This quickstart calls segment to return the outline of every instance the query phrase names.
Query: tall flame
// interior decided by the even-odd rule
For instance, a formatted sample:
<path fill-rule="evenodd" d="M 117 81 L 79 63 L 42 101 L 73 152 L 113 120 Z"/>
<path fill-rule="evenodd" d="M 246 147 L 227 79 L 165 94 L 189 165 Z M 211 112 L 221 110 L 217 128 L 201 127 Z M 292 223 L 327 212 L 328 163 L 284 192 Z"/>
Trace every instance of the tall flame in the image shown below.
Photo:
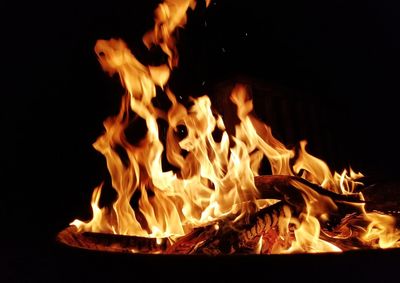
<path fill-rule="evenodd" d="M 342 194 L 352 193 L 358 184 L 356 180 L 363 175 L 354 171 L 332 174 L 327 164 L 306 152 L 306 141 L 302 141 L 298 152 L 287 148 L 273 136 L 270 128 L 252 115 L 253 105 L 244 86 L 238 85 L 233 90 L 230 98 L 237 107 L 237 115 L 240 121 L 236 126 L 234 135 L 230 137 L 225 129 L 223 117 L 212 112 L 210 99 L 206 96 L 193 99 L 190 109 L 179 103 L 167 84 L 172 70 L 179 63 L 174 33 L 186 23 L 186 10 L 195 8 L 195 0 L 166 0 L 158 6 L 155 12 L 155 28 L 144 35 L 143 40 L 147 47 L 158 45 L 168 57 L 168 63 L 157 66 L 145 66 L 133 55 L 122 39 L 97 40 L 95 50 L 102 68 L 110 74 L 117 74 L 126 90 L 119 113 L 104 122 L 105 133 L 94 142 L 94 148 L 104 155 L 117 197 L 111 208 L 99 208 L 99 202 L 102 186 L 97 187 L 93 193 L 92 201 L 93 219 L 87 223 L 77 220 L 71 223 L 81 231 L 100 232 L 158 238 L 183 236 L 197 227 L 211 222 L 234 212 L 238 219 L 247 212 L 261 208 L 250 204 L 258 203 L 259 193 L 254 183 L 263 158 L 267 157 L 273 175 L 300 176 L 331 191 Z M 329 211 L 337 208 L 329 198 L 309 192 L 300 182 L 295 187 L 305 192 L 306 210 L 295 217 L 288 211 L 284 211 L 279 223 L 279 234 L 283 236 L 293 230 L 295 240 L 284 248 L 277 246 L 273 252 L 322 251 L 341 251 L 338 247 L 320 239 L 320 225 L 317 217 L 325 217 Z M 364 241 L 376 241 L 380 247 L 394 246 L 400 237 L 399 233 L 394 231 L 391 217 L 365 213 L 365 218 L 370 223 L 363 236 Z M 144 119 L 147 130 L 143 138 L 136 144 L 129 143 L 125 131 L 137 118 Z M 172 103 L 167 112 L 157 108 L 152 102 L 157 94 L 157 88 L 162 89 Z M 160 140 L 158 119 L 168 121 L 165 144 Z M 177 170 L 163 171 L 163 156 L 164 150 L 169 164 L 174 166 Z M 134 209 L 130 202 L 135 192 L 141 196 Z M 186 129 L 187 135 L 182 138 L 176 134 L 180 128 Z M 264 241 L 261 237 L 256 248 L 260 252 Z M 219 140 L 214 137 L 217 130 L 222 133 Z M 262 205 L 273 204 L 272 199 Z"/>

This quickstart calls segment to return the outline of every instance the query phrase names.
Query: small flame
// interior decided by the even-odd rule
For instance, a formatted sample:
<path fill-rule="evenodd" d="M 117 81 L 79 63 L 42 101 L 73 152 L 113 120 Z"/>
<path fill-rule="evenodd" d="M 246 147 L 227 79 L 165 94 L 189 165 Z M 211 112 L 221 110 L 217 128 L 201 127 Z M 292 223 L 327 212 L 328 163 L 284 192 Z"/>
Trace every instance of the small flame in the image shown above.
<path fill-rule="evenodd" d="M 395 219 L 389 215 L 385 215 L 378 213 L 373 212 L 371 213 L 366 213 L 365 216 L 366 220 L 370 222 L 364 234 L 360 237 L 366 242 L 371 243 L 374 247 L 385 248 L 396 247 L 400 247 L 399 238 L 400 240 L 400 231 L 395 229 Z"/>
<path fill-rule="evenodd" d="M 93 145 L 95 149 L 104 155 L 111 176 L 112 186 L 117 191 L 117 197 L 111 208 L 99 208 L 102 185 L 94 189 L 92 203 L 93 218 L 88 222 L 76 220 L 71 223 L 81 231 L 99 232 L 157 238 L 157 244 L 162 245 L 162 238 L 174 238 L 185 235 L 195 228 L 217 220 L 232 213 L 237 214 L 239 219 L 248 213 L 277 202 L 273 200 L 261 200 L 254 181 L 264 157 L 268 159 L 273 175 L 299 176 L 330 191 L 341 194 L 354 193 L 357 186 L 362 183 L 355 181 L 363 175 L 352 171 L 332 174 L 327 164 L 306 151 L 306 141 L 301 141 L 298 152 L 287 148 L 273 136 L 270 128 L 252 115 L 253 104 L 244 86 L 238 85 L 232 90 L 231 99 L 236 106 L 239 120 L 233 136 L 229 136 L 225 128 L 223 117 L 212 112 L 210 97 L 204 96 L 192 99 L 192 106 L 188 108 L 178 102 L 168 85 L 171 72 L 179 63 L 175 35 L 177 28 L 185 26 L 187 9 L 194 9 L 196 2 L 192 0 L 164 0 L 155 11 L 155 28 L 144 35 L 143 41 L 148 48 L 158 45 L 168 57 L 168 63 L 158 66 L 145 66 L 131 52 L 126 44 L 120 39 L 98 40 L 94 48 L 103 69 L 110 74 L 118 74 L 126 93 L 122 100 L 119 114 L 104 121 L 105 132 Z M 289 209 L 284 208 L 279 218 L 279 238 L 286 242 L 273 248 L 272 253 L 311 252 L 338 252 L 342 249 L 320 238 L 320 220 L 327 221 L 330 213 L 338 208 L 329 197 L 318 194 L 299 182 L 294 182 L 293 186 L 303 192 L 306 208 L 298 215 L 293 215 Z M 394 220 L 390 216 L 364 212 L 365 220 L 369 223 L 362 237 L 362 241 L 375 243 L 382 248 L 397 246 L 400 235 L 394 228 Z M 130 143 L 126 136 L 126 129 L 139 118 L 145 121 L 147 131 L 141 141 L 135 144 Z M 167 112 L 157 108 L 152 102 L 157 94 L 156 88 L 162 89 L 172 103 Z M 168 122 L 165 144 L 160 140 L 158 119 Z M 163 171 L 163 156 L 164 150 L 169 164 L 177 168 L 173 171 Z M 135 193 L 140 195 L 137 207 L 133 208 L 130 202 Z M 261 235 L 255 251 L 261 254 L 264 239 Z M 177 134 L 179 128 L 184 128 L 187 133 L 184 138 L 179 138 Z M 213 137 L 216 130 L 222 132 L 220 141 Z M 215 230 L 221 228 L 215 223 Z"/>

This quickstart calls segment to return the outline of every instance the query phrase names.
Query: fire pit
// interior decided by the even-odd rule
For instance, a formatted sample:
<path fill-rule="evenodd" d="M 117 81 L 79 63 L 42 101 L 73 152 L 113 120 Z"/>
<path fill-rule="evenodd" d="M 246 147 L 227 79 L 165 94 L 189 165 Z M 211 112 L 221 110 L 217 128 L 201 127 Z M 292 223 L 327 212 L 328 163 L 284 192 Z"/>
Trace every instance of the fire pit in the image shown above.
<path fill-rule="evenodd" d="M 178 28 L 185 24 L 187 10 L 195 7 L 196 2 L 192 0 L 166 0 L 156 8 L 154 29 L 144 35 L 143 40 L 147 48 L 160 48 L 167 57 L 166 63 L 157 66 L 143 65 L 131 52 L 122 40 L 98 40 L 95 51 L 104 70 L 110 74 L 118 74 L 126 90 L 119 113 L 104 122 L 105 132 L 93 145 L 106 159 L 111 178 L 111 184 L 117 195 L 113 202 L 101 207 L 100 200 L 104 185 L 99 186 L 93 191 L 92 204 L 93 218 L 87 222 L 76 220 L 58 235 L 59 242 L 74 247 L 94 250 L 129 253 L 217 255 L 250 254 L 333 253 L 361 249 L 390 248 L 400 246 L 400 232 L 396 226 L 397 209 L 380 206 L 375 189 L 365 187 L 361 181 L 363 175 L 350 169 L 332 173 L 325 162 L 306 151 L 306 140 L 289 149 L 272 135 L 271 128 L 254 116 L 253 103 L 245 86 L 237 84 L 224 101 L 224 115 L 217 114 L 209 97 L 203 96 L 185 101 L 173 93 L 168 84 L 171 73 L 178 64 L 178 55 L 175 36 Z M 267 160 L 271 175 L 258 175 L 263 160 Z M 132 140 L 131 135 L 140 124 L 143 131 Z M 155 101 L 162 96 L 167 103 L 161 106 Z"/>

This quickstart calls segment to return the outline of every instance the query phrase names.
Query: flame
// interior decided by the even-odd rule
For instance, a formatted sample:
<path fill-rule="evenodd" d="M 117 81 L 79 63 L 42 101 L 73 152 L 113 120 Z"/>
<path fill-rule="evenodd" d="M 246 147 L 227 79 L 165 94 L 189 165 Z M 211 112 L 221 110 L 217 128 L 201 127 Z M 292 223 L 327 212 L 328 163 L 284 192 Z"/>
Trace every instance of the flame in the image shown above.
<path fill-rule="evenodd" d="M 271 200 L 259 200 L 259 193 L 254 183 L 263 158 L 268 158 L 273 175 L 299 176 L 326 189 L 339 194 L 351 194 L 361 183 L 356 181 L 363 174 L 345 170 L 340 174 L 331 172 L 327 164 L 306 151 L 306 141 L 301 141 L 299 150 L 289 149 L 273 137 L 271 129 L 251 114 L 253 110 L 253 104 L 244 86 L 238 85 L 232 90 L 231 99 L 236 106 L 239 122 L 235 127 L 235 135 L 229 136 L 225 128 L 223 117 L 213 112 L 210 99 L 206 96 L 192 98 L 192 106 L 188 108 L 180 104 L 167 85 L 171 72 L 178 62 L 175 34 L 178 28 L 185 26 L 187 9 L 194 9 L 196 2 L 192 0 L 166 0 L 158 6 L 155 12 L 155 28 L 144 35 L 143 42 L 149 48 L 154 45 L 159 46 L 168 57 L 168 63 L 158 66 L 145 66 L 131 52 L 126 44 L 120 39 L 98 40 L 94 48 L 102 68 L 111 75 L 117 74 L 127 92 L 122 99 L 120 111 L 116 116 L 108 118 L 104 123 L 105 132 L 93 145 L 95 149 L 104 155 L 117 197 L 112 207 L 99 207 L 102 184 L 93 191 L 92 202 L 93 219 L 88 222 L 76 220 L 71 223 L 81 231 L 99 232 L 157 238 L 157 244 L 165 237 L 173 238 L 183 236 L 197 227 L 214 221 L 231 214 L 237 215 L 236 219 L 277 201 Z M 320 238 L 320 220 L 326 220 L 331 212 L 337 209 L 335 203 L 328 197 L 317 194 L 300 183 L 294 183 L 295 187 L 304 193 L 305 210 L 294 216 L 289 209 L 284 208 L 279 218 L 279 237 L 286 243 L 273 247 L 273 253 L 342 251 L 338 247 Z M 394 229 L 393 217 L 363 211 L 365 219 L 369 223 L 361 239 L 366 242 L 373 242 L 384 249 L 398 244 L 400 233 Z M 133 144 L 129 142 L 126 133 L 127 128 L 139 118 L 145 122 L 146 132 L 140 142 Z M 153 105 L 153 100 L 157 95 L 157 88 L 161 89 L 170 100 L 171 106 L 166 112 Z M 159 118 L 169 123 L 165 143 L 160 139 Z M 169 164 L 174 166 L 176 170 L 163 171 L 163 155 L 164 151 Z M 255 252 L 261 253 L 265 240 L 260 236 Z M 136 206 L 132 207 L 130 202 L 134 194 L 141 195 Z M 176 133 L 183 128 L 187 135 L 182 138 Z M 222 132 L 220 140 L 213 137 L 216 130 Z"/>
<path fill-rule="evenodd" d="M 365 232 L 361 237 L 362 240 L 370 244 L 374 247 L 385 248 L 396 247 L 400 247 L 400 243 L 399 241 L 400 235 L 400 231 L 395 229 L 395 219 L 388 215 L 381 214 L 381 213 L 372 212 L 370 213 L 365 213 L 365 218 L 369 223 Z"/>

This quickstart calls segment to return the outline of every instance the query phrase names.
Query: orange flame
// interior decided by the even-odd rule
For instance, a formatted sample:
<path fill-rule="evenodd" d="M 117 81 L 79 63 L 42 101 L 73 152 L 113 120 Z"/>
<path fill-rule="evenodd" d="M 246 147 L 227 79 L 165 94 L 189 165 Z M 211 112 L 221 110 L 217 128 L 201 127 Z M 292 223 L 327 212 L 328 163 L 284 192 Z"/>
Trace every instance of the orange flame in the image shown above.
<path fill-rule="evenodd" d="M 102 186 L 97 187 L 93 193 L 92 201 L 93 219 L 88 222 L 76 220 L 71 223 L 81 231 L 100 232 L 158 238 L 183 236 L 197 227 L 212 222 L 235 211 L 240 217 L 255 208 L 248 204 L 258 203 L 259 193 L 254 183 L 263 157 L 268 158 L 273 174 L 296 176 L 301 173 L 301 177 L 326 189 L 341 194 L 352 193 L 359 183 L 355 180 L 363 175 L 354 171 L 332 174 L 327 164 L 306 152 L 306 141 L 300 142 L 300 149 L 296 156 L 295 150 L 286 148 L 281 142 L 274 138 L 269 127 L 251 115 L 253 104 L 243 86 L 237 85 L 232 92 L 231 99 L 237 107 L 237 115 L 240 121 L 236 127 L 234 136 L 228 137 L 222 117 L 212 112 L 210 98 L 203 96 L 192 100 L 193 104 L 189 109 L 179 103 L 167 85 L 172 70 L 179 63 L 174 33 L 186 23 L 186 11 L 195 7 L 195 0 L 166 0 L 155 10 L 155 28 L 144 35 L 143 40 L 147 47 L 158 44 L 168 57 L 168 64 L 157 66 L 145 66 L 137 60 L 123 41 L 114 39 L 97 41 L 95 51 L 104 70 L 111 74 L 118 74 L 127 92 L 122 101 L 119 114 L 104 121 L 105 132 L 94 144 L 94 148 L 104 155 L 111 176 L 112 186 L 117 191 L 117 198 L 110 209 L 98 207 Z M 275 248 L 272 252 L 304 252 L 341 251 L 338 247 L 320 239 L 320 224 L 318 218 L 326 218 L 330 211 L 334 211 L 336 206 L 330 198 L 311 192 L 300 183 L 295 183 L 296 188 L 304 192 L 307 209 L 295 217 L 285 208 L 278 224 L 281 238 L 292 232 L 295 238 L 288 246 Z M 394 229 L 393 217 L 363 212 L 369 224 L 362 238 L 366 242 L 376 242 L 378 246 L 384 248 L 398 245 L 400 234 Z M 130 144 L 124 132 L 132 121 L 132 112 L 146 122 L 147 132 L 138 144 Z M 163 89 L 172 105 L 166 113 L 154 106 L 152 100 L 156 95 L 156 87 Z M 166 146 L 160 140 L 157 119 L 165 119 L 168 123 Z M 162 170 L 162 157 L 164 150 L 169 163 L 177 168 L 177 172 Z M 138 207 L 134 209 L 129 202 L 136 191 L 140 193 Z M 180 140 L 176 134 L 179 127 L 186 127 L 187 136 Z M 214 138 L 213 132 L 217 129 L 223 133 L 219 142 Z M 264 239 L 260 237 L 256 252 L 260 254 Z M 265 200 L 262 205 L 272 204 L 275 200 Z M 126 158 L 122 159 L 118 149 L 122 149 Z M 186 155 L 181 154 L 182 150 L 187 151 Z"/>

